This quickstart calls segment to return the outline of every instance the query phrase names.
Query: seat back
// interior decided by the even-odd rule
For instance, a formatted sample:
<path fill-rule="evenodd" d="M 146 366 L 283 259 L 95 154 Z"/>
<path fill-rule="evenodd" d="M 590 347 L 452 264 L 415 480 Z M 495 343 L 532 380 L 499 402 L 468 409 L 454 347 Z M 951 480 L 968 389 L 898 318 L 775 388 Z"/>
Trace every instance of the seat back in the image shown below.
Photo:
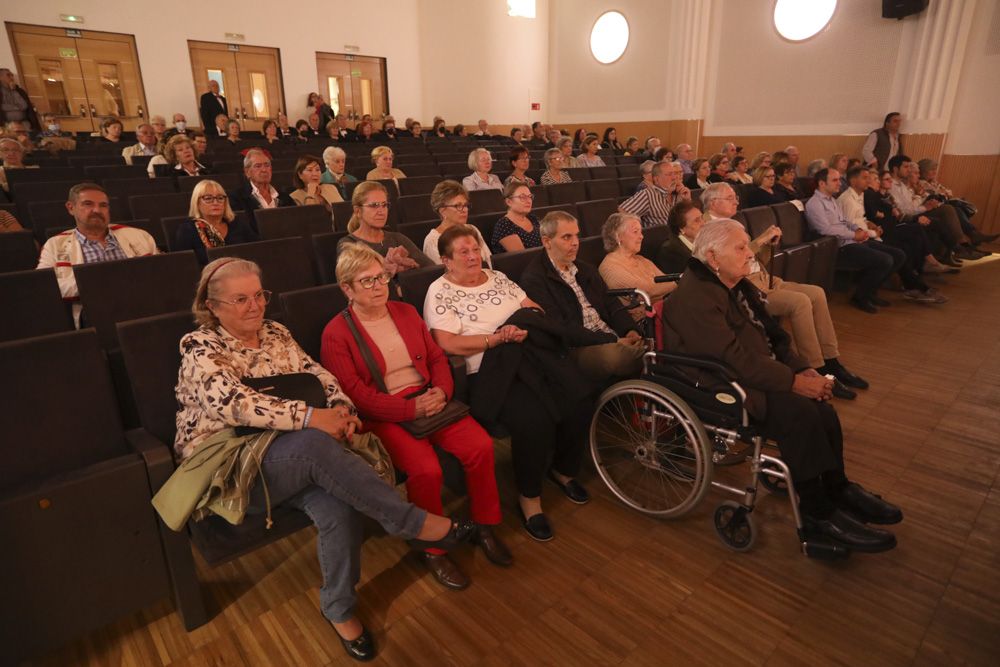
<path fill-rule="evenodd" d="M 116 323 L 159 314 L 173 312 L 190 308 L 200 274 L 200 267 L 192 250 L 172 253 L 73 266 L 85 321 L 96 329 L 102 345 L 108 350 L 118 346 Z"/>
<path fill-rule="evenodd" d="M 330 320 L 347 307 L 348 300 L 338 285 L 323 285 L 304 289 L 286 292 L 281 295 L 282 308 L 285 324 L 301 347 L 316 361 L 320 359 L 322 333 Z"/>
<path fill-rule="evenodd" d="M 804 215 L 796 206 L 789 202 L 782 202 L 771 207 L 782 233 L 782 246 L 791 246 L 800 244 L 804 242 L 807 234 L 807 227 Z"/>
<path fill-rule="evenodd" d="M 37 266 L 39 254 L 32 231 L 28 230 L 18 231 L 0 234 L 0 273 L 32 269 Z"/>
<path fill-rule="evenodd" d="M 77 184 L 80 180 L 52 181 L 27 181 L 11 183 L 10 189 L 13 199 L 17 206 L 18 213 L 17 217 L 23 223 L 34 225 L 31 213 L 30 204 L 37 202 L 67 201 L 70 188 Z M 14 175 L 34 171 L 25 169 L 26 170 L 11 170 L 6 172 L 8 180 Z"/>
<path fill-rule="evenodd" d="M 340 240 L 348 235 L 346 231 L 339 231 L 313 235 L 310 239 L 313 254 L 320 282 L 324 284 L 336 284 L 336 276 L 335 271 L 336 267 L 337 249 Z"/>
<path fill-rule="evenodd" d="M 577 260 L 591 265 L 596 268 L 600 265 L 606 255 L 603 244 L 603 239 L 599 236 L 590 236 L 592 237 L 581 239 L 577 256 Z"/>
<path fill-rule="evenodd" d="M 507 208 L 506 203 L 503 197 L 502 191 L 494 189 L 484 190 L 473 191 L 469 193 L 470 213 L 479 214 L 496 212 L 501 213 L 505 212 Z"/>
<path fill-rule="evenodd" d="M 165 178 L 151 179 L 144 175 L 138 177 L 107 179 L 103 182 L 103 186 L 110 197 L 126 197 L 137 195 L 170 194 L 176 192 L 173 179 Z"/>
<path fill-rule="evenodd" d="M 600 199 L 602 200 L 578 202 L 577 209 L 579 214 L 580 230 L 581 236 L 586 237 L 600 235 L 604 224 L 610 215 L 618 211 L 618 204 L 616 199 Z"/>
<path fill-rule="evenodd" d="M 617 178 L 611 179 L 594 180 L 588 181 L 584 184 L 586 189 L 587 199 L 591 200 L 616 198 L 621 195 L 619 184 Z"/>
<path fill-rule="evenodd" d="M 740 212 L 742 215 L 751 238 L 755 238 L 772 226 L 777 224 L 777 220 L 770 206 L 761 206 L 744 209 Z"/>
<path fill-rule="evenodd" d="M 584 183 L 576 181 L 574 182 L 555 184 L 547 186 L 550 204 L 552 205 L 563 204 L 574 204 L 579 201 L 587 200 L 586 189 Z"/>
<path fill-rule="evenodd" d="M 400 195 L 404 196 L 411 195 L 430 195 L 434 188 L 442 179 L 440 175 L 437 175 L 437 168 L 436 164 L 429 168 L 434 171 L 434 174 L 425 176 L 413 175 L 399 182 Z M 412 165 L 405 167 L 408 174 L 416 169 L 418 165 Z"/>
<path fill-rule="evenodd" d="M 0 274 L 0 311 L 3 315 L 0 319 L 0 341 L 6 341 L 27 338 L 66 331 L 70 331 L 74 328 L 68 305 L 63 301 L 53 269 L 11 272 Z M 10 234 L 1 234 L 1 238 Z"/>
<path fill-rule="evenodd" d="M 209 262 L 222 257 L 238 257 L 256 262 L 261 268 L 264 288 L 270 290 L 277 296 L 284 292 L 315 286 L 317 282 L 312 259 L 308 250 L 308 240 L 302 237 L 294 237 L 212 248 L 207 250 Z M 280 299 L 273 298 L 265 311 L 268 317 L 275 317 L 280 315 Z"/>
<path fill-rule="evenodd" d="M 237 191 L 242 185 L 243 181 L 243 177 L 241 173 L 211 173 L 213 174 L 202 176 L 183 176 L 177 179 L 177 189 L 181 192 L 190 194 L 199 181 L 206 180 L 212 180 L 218 182 L 222 187 L 225 192 Z"/>
<path fill-rule="evenodd" d="M 416 308 L 422 314 L 424 310 L 424 302 L 428 288 L 437 279 L 445 273 L 444 266 L 436 265 L 407 271 L 398 274 L 398 280 L 403 293 L 403 300 Z"/>
<path fill-rule="evenodd" d="M 189 193 L 174 192 L 172 193 L 129 196 L 129 209 L 131 210 L 133 219 L 149 219 L 153 225 L 159 227 L 161 218 L 185 215 L 189 212 L 191 196 Z"/>
<path fill-rule="evenodd" d="M 532 248 L 526 250 L 499 254 L 493 256 L 493 264 L 495 269 L 503 273 L 514 282 L 518 282 L 526 267 L 544 252 L 544 248 Z"/>
<path fill-rule="evenodd" d="M 84 172 L 87 179 L 102 183 L 110 179 L 139 179 L 144 177 L 149 178 L 145 167 L 137 166 L 127 166 L 123 164 L 115 164 L 113 165 L 89 165 L 84 167 Z"/>
<path fill-rule="evenodd" d="M 394 205 L 398 208 L 400 216 L 400 224 L 405 223 L 420 222 L 439 219 L 438 214 L 431 208 L 429 195 L 410 195 L 399 197 Z"/>
<path fill-rule="evenodd" d="M 671 234 L 669 228 L 665 225 L 659 225 L 643 229 L 643 239 L 640 251 L 640 254 L 650 260 L 655 262 L 660 248 L 663 244 L 670 239 Z"/>
<path fill-rule="evenodd" d="M 265 240 L 293 237 L 307 237 L 319 233 L 333 232 L 333 222 L 330 212 L 323 206 L 319 204 L 312 205 L 267 209 L 261 208 L 253 212 L 262 241 Z"/>
<path fill-rule="evenodd" d="M 592 180 L 601 179 L 617 179 L 619 175 L 617 168 L 614 166 L 605 166 L 603 167 L 590 167 L 590 177 Z M 604 162 L 608 162 L 607 157 Z"/>
<path fill-rule="evenodd" d="M 75 220 L 66 208 L 66 201 L 65 197 L 61 200 L 40 201 L 32 202 L 28 205 L 30 213 L 28 220 L 18 218 L 23 224 L 31 226 L 37 240 L 42 244 L 47 239 L 46 230 L 55 227 L 66 229 L 75 226 Z M 110 222 L 115 223 L 129 219 L 130 213 L 127 205 L 119 198 L 112 196 L 109 201 L 110 209 Z"/>

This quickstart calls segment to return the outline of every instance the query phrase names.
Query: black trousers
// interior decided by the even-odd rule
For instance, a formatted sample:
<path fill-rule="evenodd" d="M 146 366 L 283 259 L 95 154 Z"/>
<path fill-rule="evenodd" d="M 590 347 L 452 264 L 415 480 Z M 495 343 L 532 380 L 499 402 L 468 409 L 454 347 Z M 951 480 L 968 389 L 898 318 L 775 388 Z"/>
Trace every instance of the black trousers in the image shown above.
<path fill-rule="evenodd" d="M 838 478 L 842 478 L 844 469 L 843 454 L 843 437 L 838 415 L 833 407 L 825 402 L 819 402 L 791 392 L 768 392 L 766 396 L 767 403 L 766 416 L 763 422 L 763 435 L 776 441 L 783 461 L 789 466 L 795 484 L 813 481 L 831 473 Z"/>
<path fill-rule="evenodd" d="M 906 258 L 905 253 L 899 249 L 874 240 L 869 240 L 861 243 L 851 243 L 841 246 L 838 252 L 838 262 L 847 267 L 860 268 L 862 273 L 853 298 L 860 300 L 867 300 L 876 295 L 878 287 L 893 273 L 901 268 Z"/>
<path fill-rule="evenodd" d="M 926 256 L 932 253 L 932 246 L 927 233 L 917 222 L 899 224 L 884 230 L 883 241 L 890 246 L 903 250 L 906 255 L 906 260 L 900 268 L 898 272 L 906 289 L 919 289 L 924 292 L 928 286 L 919 278 L 923 271 Z"/>

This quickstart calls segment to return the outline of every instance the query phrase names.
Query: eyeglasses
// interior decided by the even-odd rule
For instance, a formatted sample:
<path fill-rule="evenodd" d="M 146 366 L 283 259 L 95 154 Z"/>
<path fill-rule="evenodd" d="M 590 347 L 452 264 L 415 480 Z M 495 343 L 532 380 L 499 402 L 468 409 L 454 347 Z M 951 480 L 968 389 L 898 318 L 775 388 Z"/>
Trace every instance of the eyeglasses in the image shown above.
<path fill-rule="evenodd" d="M 199 200 L 206 203 L 224 203 L 227 199 L 227 195 L 202 195 Z"/>
<path fill-rule="evenodd" d="M 530 194 L 521 194 L 519 195 L 513 195 L 510 199 L 518 199 L 524 201 L 531 201 L 534 199 L 534 195 Z"/>
<path fill-rule="evenodd" d="M 453 208 L 457 211 L 464 211 L 469 209 L 469 203 L 458 203 L 456 204 L 443 205 L 439 208 Z"/>
<path fill-rule="evenodd" d="M 271 168 L 271 162 L 265 162 L 263 163 L 252 163 L 250 166 L 251 169 L 258 169 Z"/>
<path fill-rule="evenodd" d="M 262 290 L 251 296 L 240 295 L 229 301 L 218 299 L 211 299 L 219 303 L 228 304 L 243 309 L 248 308 L 251 299 L 257 303 L 262 305 L 266 305 L 271 301 L 272 292 L 268 290 Z"/>
<path fill-rule="evenodd" d="M 391 279 L 391 275 L 386 271 L 375 276 L 371 276 L 358 279 L 357 281 L 364 289 L 373 289 L 376 283 L 386 285 Z"/>
<path fill-rule="evenodd" d="M 373 202 L 361 205 L 363 208 L 367 208 L 372 211 L 375 211 L 379 209 L 388 209 L 390 205 L 388 201 L 383 202 Z"/>

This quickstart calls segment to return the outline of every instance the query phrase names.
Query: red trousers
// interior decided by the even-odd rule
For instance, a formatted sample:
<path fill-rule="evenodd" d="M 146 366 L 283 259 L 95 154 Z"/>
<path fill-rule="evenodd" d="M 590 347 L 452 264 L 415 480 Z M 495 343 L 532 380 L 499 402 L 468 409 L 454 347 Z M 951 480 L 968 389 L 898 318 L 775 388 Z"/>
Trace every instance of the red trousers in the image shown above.
<path fill-rule="evenodd" d="M 502 519 L 494 469 L 493 441 L 483 428 L 469 415 L 461 420 L 439 430 L 424 440 L 417 439 L 396 423 L 368 421 L 365 427 L 380 438 L 391 456 L 394 465 L 407 474 L 406 486 L 409 501 L 420 508 L 439 515 L 443 512 L 441 494 L 443 478 L 440 463 L 431 445 L 435 445 L 457 457 L 463 467 L 473 522 L 483 525 L 498 525 Z"/>

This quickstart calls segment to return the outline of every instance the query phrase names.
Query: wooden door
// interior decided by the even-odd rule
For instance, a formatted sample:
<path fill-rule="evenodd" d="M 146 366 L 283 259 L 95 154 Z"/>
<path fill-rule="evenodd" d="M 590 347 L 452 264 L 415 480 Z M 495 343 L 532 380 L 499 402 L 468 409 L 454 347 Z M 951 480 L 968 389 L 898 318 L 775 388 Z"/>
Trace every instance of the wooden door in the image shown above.
<path fill-rule="evenodd" d="M 126 130 L 132 130 L 147 115 L 146 105 L 134 37 L 130 35 L 7 23 L 7 28 L 17 60 L 20 81 L 39 113 L 53 112 L 59 117 L 62 128 L 67 131 L 96 131 L 104 117 L 112 115 L 121 118 Z"/>
<path fill-rule="evenodd" d="M 208 81 L 213 80 L 219 82 L 221 94 L 226 97 L 231 119 L 239 120 L 244 131 L 260 131 L 264 120 L 276 118 L 279 111 L 285 111 L 279 49 L 272 48 L 207 42 L 188 41 L 197 98 L 208 91 Z"/>
<path fill-rule="evenodd" d="M 387 86 L 385 74 L 385 58 L 325 53 L 317 52 L 317 67 L 319 91 L 325 97 L 336 112 L 345 114 L 349 119 L 358 120 L 365 114 L 371 114 L 373 118 L 380 119 L 389 113 Z"/>

